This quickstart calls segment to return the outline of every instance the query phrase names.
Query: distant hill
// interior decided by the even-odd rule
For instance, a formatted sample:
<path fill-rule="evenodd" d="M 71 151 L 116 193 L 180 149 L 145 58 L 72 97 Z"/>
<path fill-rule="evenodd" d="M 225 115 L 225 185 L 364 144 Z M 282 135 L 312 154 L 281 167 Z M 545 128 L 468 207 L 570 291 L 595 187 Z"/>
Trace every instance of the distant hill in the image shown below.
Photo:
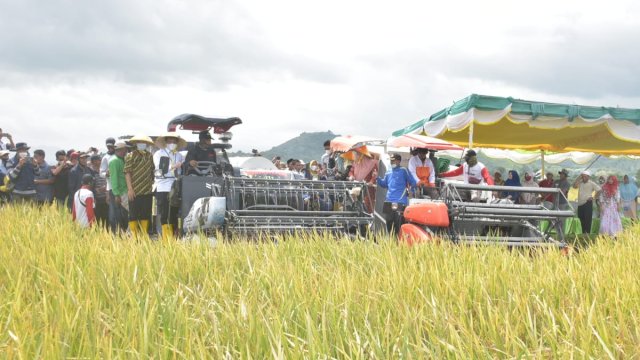
<path fill-rule="evenodd" d="M 261 151 L 262 155 L 267 158 L 270 159 L 277 155 L 281 156 L 282 160 L 285 161 L 290 158 L 303 159 L 306 163 L 314 159 L 319 161 L 323 153 L 324 153 L 323 144 L 326 140 L 330 140 L 338 136 L 331 131 L 327 131 L 325 132 L 303 132 L 298 136 L 289 140 L 266 151 Z M 240 152 L 236 152 L 229 155 L 236 156 L 249 156 L 252 155 Z"/>

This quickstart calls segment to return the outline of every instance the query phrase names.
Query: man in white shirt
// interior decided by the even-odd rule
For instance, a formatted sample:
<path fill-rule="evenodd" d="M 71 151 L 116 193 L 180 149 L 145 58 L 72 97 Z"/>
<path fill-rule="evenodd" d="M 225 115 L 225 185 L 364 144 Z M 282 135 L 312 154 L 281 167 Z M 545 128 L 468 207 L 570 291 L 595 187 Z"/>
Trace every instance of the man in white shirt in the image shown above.
<path fill-rule="evenodd" d="M 601 190 L 600 186 L 590 180 L 591 175 L 590 172 L 585 170 L 581 174 L 575 181 L 573 185 L 574 188 L 578 189 L 578 195 L 577 206 L 578 204 L 577 215 L 581 222 L 582 232 L 584 234 L 589 234 L 591 231 L 593 212 L 593 204 L 594 194 Z"/>
<path fill-rule="evenodd" d="M 153 156 L 153 160 L 155 168 L 155 176 L 154 187 L 157 207 L 157 211 L 162 229 L 162 238 L 166 240 L 170 239 L 174 235 L 174 230 L 177 226 L 178 215 L 178 207 L 171 207 L 169 200 L 169 193 L 177 177 L 182 174 L 182 166 L 184 159 L 182 155 L 179 151 L 187 146 L 186 142 L 176 132 L 170 132 L 158 138 L 156 142 L 160 149 L 155 152 Z"/>
<path fill-rule="evenodd" d="M 331 150 L 330 145 L 331 141 L 330 140 L 326 140 L 323 145 L 324 147 L 324 153 L 321 157 L 321 164 L 325 170 L 328 166 L 329 160 L 331 156 Z"/>
<path fill-rule="evenodd" d="M 408 169 L 411 174 L 414 178 L 419 187 L 430 187 L 434 186 L 435 182 L 435 170 L 434 166 L 429 158 L 427 157 L 428 153 L 428 149 L 418 149 L 416 155 L 411 157 L 408 163 Z"/>
<path fill-rule="evenodd" d="M 110 137 L 106 139 L 105 144 L 108 152 L 102 157 L 99 170 L 99 177 L 106 179 L 106 199 L 108 206 L 108 220 L 109 228 L 115 233 L 117 230 L 117 213 L 118 207 L 115 203 L 115 198 L 113 194 L 109 174 L 109 162 L 115 155 L 115 139 Z"/>
<path fill-rule="evenodd" d="M 95 223 L 96 219 L 94 210 L 95 206 L 94 196 L 91 190 L 93 183 L 93 176 L 89 174 L 85 174 L 82 178 L 82 186 L 73 196 L 72 215 L 74 220 L 82 227 L 90 227 Z"/>

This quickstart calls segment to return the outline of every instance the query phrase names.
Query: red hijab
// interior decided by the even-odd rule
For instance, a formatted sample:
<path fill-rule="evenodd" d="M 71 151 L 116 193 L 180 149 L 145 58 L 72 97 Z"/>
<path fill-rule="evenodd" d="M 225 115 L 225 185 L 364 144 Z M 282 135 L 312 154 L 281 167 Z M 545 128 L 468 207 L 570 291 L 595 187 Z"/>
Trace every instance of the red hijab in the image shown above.
<path fill-rule="evenodd" d="M 605 196 L 606 197 L 610 197 L 608 198 L 615 196 L 615 195 L 618 190 L 618 180 L 616 176 L 612 175 L 610 175 L 604 185 L 602 185 L 602 189 Z M 609 179 L 613 180 L 611 184 L 609 183 Z"/>

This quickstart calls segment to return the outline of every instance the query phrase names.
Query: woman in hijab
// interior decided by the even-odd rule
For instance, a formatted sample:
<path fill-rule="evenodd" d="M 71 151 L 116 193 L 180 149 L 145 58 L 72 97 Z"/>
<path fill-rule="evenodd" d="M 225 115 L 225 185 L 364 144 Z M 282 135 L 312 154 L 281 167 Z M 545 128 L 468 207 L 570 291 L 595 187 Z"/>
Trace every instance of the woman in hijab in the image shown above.
<path fill-rule="evenodd" d="M 601 219 L 599 233 L 612 236 L 615 236 L 622 231 L 622 226 L 619 209 L 620 205 L 620 194 L 617 177 L 612 175 L 607 178 L 606 182 L 602 187 L 599 197 L 601 209 Z"/>
<path fill-rule="evenodd" d="M 537 193 L 533 193 L 523 192 L 521 195 L 521 204 L 534 205 L 537 203 L 538 195 Z M 524 180 L 521 185 L 524 187 L 539 187 L 539 185 L 534 181 L 533 177 L 533 173 L 530 171 L 526 171 L 524 175 Z"/>
<path fill-rule="evenodd" d="M 628 175 L 624 175 L 623 180 L 623 184 L 620 184 L 620 192 L 623 209 L 624 216 L 635 220 L 637 219 L 636 208 L 636 198 L 638 194 L 638 188 L 635 183 Z"/>
<path fill-rule="evenodd" d="M 504 184 L 506 186 L 522 187 L 518 173 L 514 170 L 509 170 L 507 179 Z M 520 192 L 514 192 L 516 191 L 510 192 L 507 191 L 503 193 L 502 197 L 510 200 L 517 204 L 520 202 Z"/>

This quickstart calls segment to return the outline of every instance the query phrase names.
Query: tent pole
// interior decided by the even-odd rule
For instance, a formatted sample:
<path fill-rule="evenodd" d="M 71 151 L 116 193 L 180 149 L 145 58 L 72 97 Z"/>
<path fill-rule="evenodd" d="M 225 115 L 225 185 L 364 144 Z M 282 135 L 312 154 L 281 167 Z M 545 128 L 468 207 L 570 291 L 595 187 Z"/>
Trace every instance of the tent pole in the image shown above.
<path fill-rule="evenodd" d="M 469 144 L 468 149 L 472 149 L 473 148 L 473 144 L 474 126 L 474 122 L 473 119 L 470 125 L 469 134 Z"/>
<path fill-rule="evenodd" d="M 541 154 L 541 175 L 542 179 L 545 179 L 545 152 L 544 150 L 540 150 Z"/>

